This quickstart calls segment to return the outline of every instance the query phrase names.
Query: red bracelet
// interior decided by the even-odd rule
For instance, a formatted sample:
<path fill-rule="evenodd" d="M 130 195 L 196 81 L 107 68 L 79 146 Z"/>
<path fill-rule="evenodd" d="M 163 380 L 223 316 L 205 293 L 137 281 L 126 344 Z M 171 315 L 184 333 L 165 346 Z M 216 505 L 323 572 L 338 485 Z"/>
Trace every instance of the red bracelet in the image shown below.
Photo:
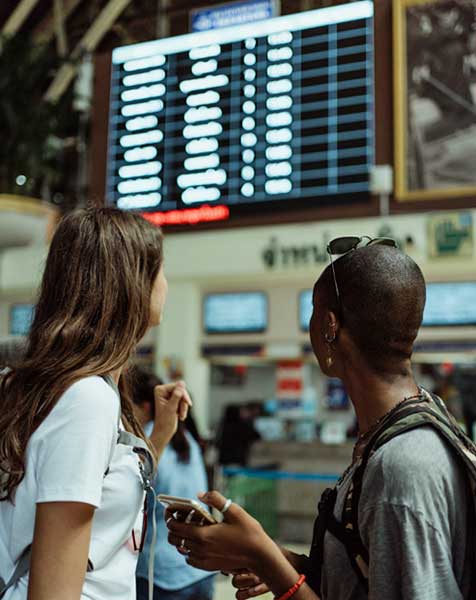
<path fill-rule="evenodd" d="M 286 592 L 283 595 L 278 598 L 276 596 L 275 600 L 287 600 L 293 596 L 300 588 L 304 583 L 306 579 L 305 575 L 301 574 L 297 582 Z"/>

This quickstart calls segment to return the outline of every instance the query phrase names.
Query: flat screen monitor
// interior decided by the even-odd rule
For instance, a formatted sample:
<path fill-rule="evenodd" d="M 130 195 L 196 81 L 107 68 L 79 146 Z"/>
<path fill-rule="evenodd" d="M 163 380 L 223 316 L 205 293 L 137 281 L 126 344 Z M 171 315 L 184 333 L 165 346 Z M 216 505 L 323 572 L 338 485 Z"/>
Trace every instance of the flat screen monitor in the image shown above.
<path fill-rule="evenodd" d="M 107 185 L 108 202 L 122 209 L 167 214 L 180 224 L 180 211 L 188 211 L 189 216 L 182 215 L 183 223 L 211 219 L 212 210 L 224 206 L 230 215 L 315 206 L 322 202 L 349 201 L 369 196 L 369 174 L 374 161 L 373 2 L 365 0 L 210 31 L 194 33 L 116 48 L 113 52 L 108 152 Z"/>
<path fill-rule="evenodd" d="M 302 290 L 299 295 L 299 307 L 298 311 L 299 315 L 299 324 L 301 331 L 305 332 L 309 331 L 309 325 L 312 314 L 313 308 L 313 290 Z"/>
<path fill-rule="evenodd" d="M 423 326 L 435 327 L 438 326 L 476 326 L 476 282 L 447 282 L 443 283 L 427 283 L 427 296 L 423 319 Z"/>
<path fill-rule="evenodd" d="M 207 334 L 261 333 L 266 331 L 268 324 L 268 298 L 264 292 L 236 292 L 231 293 L 213 293 L 205 296 L 203 306 L 203 313 L 204 329 Z"/>
<path fill-rule="evenodd" d="M 9 334 L 12 335 L 24 336 L 28 335 L 34 314 L 34 304 L 15 304 L 10 307 Z"/>

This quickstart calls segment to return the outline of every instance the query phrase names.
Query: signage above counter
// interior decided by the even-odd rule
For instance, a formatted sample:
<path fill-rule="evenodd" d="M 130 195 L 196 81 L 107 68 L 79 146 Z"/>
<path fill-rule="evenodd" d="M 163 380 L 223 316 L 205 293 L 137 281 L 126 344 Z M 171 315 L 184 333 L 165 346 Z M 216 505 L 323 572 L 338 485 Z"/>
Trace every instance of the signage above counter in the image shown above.
<path fill-rule="evenodd" d="M 190 22 L 190 28 L 192 32 L 208 31 L 225 27 L 247 23 L 260 21 L 278 16 L 279 12 L 279 2 L 276 0 L 243 0 L 241 1 L 229 2 L 222 5 L 212 7 L 196 9 L 191 11 Z"/>

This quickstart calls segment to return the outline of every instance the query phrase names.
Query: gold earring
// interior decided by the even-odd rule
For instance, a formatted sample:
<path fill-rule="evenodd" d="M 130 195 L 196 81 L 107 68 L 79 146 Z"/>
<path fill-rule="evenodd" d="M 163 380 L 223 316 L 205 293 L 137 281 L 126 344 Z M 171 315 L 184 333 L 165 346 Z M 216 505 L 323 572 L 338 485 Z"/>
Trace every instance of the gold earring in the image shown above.
<path fill-rule="evenodd" d="M 326 333 L 325 336 L 325 340 L 327 344 L 327 350 L 328 354 L 326 358 L 326 365 L 328 369 L 333 365 L 334 361 L 332 355 L 332 349 L 331 345 L 335 340 L 335 333 L 334 335 L 330 335 Z"/>

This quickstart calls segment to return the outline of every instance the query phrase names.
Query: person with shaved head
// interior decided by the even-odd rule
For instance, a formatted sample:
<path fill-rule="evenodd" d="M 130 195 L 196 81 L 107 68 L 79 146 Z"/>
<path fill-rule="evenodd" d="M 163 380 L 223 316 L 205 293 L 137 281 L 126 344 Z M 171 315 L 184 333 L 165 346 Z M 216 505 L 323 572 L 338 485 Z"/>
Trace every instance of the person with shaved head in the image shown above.
<path fill-rule="evenodd" d="M 425 300 L 425 282 L 419 266 L 398 248 L 392 239 L 336 238 L 328 244 L 330 263 L 319 278 L 314 288 L 310 336 L 315 355 L 324 374 L 342 380 L 355 408 L 360 431 L 351 462 L 335 488 L 327 490 L 321 499 L 310 556 L 299 556 L 277 546 L 245 511 L 216 492 L 201 496 L 202 500 L 225 513 L 223 523 L 201 529 L 169 518 L 170 542 L 187 555 L 189 563 L 200 568 L 222 570 L 233 574 L 238 600 L 244 600 L 272 591 L 279 600 L 311 600 L 468 600 L 475 597 L 475 540 L 474 507 L 467 472 L 458 454 L 433 422 L 440 419 L 455 433 L 457 426 L 445 411 L 441 400 L 422 389 L 414 379 L 411 360 L 415 340 L 421 325 Z M 459 437 L 476 458 L 475 448 L 458 432 Z"/>

